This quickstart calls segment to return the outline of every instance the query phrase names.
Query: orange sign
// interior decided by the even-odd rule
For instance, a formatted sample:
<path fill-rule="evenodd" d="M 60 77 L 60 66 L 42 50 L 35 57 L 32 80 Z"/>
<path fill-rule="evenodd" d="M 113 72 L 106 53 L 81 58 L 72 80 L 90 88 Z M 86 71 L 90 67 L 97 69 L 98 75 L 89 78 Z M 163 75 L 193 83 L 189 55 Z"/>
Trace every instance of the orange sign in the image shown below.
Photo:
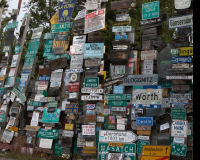
<path fill-rule="evenodd" d="M 142 155 L 141 160 L 170 160 L 170 158 L 168 157 L 159 157 L 147 156 L 143 156 Z"/>
<path fill-rule="evenodd" d="M 139 135 L 151 135 L 151 130 L 144 131 L 140 130 L 138 130 L 137 133 Z"/>
<path fill-rule="evenodd" d="M 59 12 L 57 11 L 52 17 L 50 20 L 50 23 L 53 24 L 58 24 L 59 22 Z"/>
<path fill-rule="evenodd" d="M 18 132 L 18 128 L 13 126 L 12 126 L 8 129 L 11 131 Z"/>
<path fill-rule="evenodd" d="M 171 146 L 154 146 L 144 145 L 142 149 L 142 155 L 147 156 L 155 156 L 160 157 L 164 156 L 165 157 L 169 157 L 170 155 L 171 150 Z"/>

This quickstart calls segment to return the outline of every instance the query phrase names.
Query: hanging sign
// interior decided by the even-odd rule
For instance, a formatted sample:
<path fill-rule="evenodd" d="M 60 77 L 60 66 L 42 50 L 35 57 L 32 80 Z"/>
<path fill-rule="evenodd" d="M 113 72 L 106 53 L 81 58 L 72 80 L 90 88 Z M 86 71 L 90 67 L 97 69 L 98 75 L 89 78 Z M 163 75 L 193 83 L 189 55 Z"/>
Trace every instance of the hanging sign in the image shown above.
<path fill-rule="evenodd" d="M 159 156 L 157 157 L 161 156 L 160 157 L 164 156 L 169 157 L 170 155 L 171 150 L 171 146 L 163 146 L 165 145 L 161 146 L 150 146 L 146 145 L 148 146 L 143 146 L 142 153 L 142 155 L 147 156 Z"/>
<path fill-rule="evenodd" d="M 73 25 L 73 23 L 71 22 L 67 22 L 69 23 L 54 24 L 52 24 L 51 31 L 51 33 L 65 32 L 69 32 L 69 27 L 70 29 Z"/>
<path fill-rule="evenodd" d="M 173 29 L 183 27 L 188 27 L 193 26 L 193 14 L 189 14 L 191 15 L 187 15 L 175 17 L 169 18 L 169 23 L 168 21 L 169 27 L 169 29 Z"/>
<path fill-rule="evenodd" d="M 135 86 L 140 85 L 138 86 L 153 85 L 157 85 L 158 83 L 158 75 L 156 74 L 152 74 L 154 75 L 129 75 L 128 77 L 124 78 L 123 79 L 123 85 L 126 86 Z"/>
<path fill-rule="evenodd" d="M 171 126 L 171 136 L 174 137 L 178 137 L 185 138 L 187 137 L 188 129 L 188 121 L 180 120 L 173 120 Z"/>
<path fill-rule="evenodd" d="M 158 18 L 159 16 L 159 1 L 153 1 L 155 2 L 151 2 L 142 4 L 142 20 L 152 19 L 154 18 Z"/>
<path fill-rule="evenodd" d="M 193 56 L 193 47 L 181 47 L 183 48 L 179 48 L 179 56 Z"/>
<path fill-rule="evenodd" d="M 93 58 L 98 58 L 102 59 L 103 58 L 104 48 L 104 43 L 85 43 L 84 48 L 84 59 Z"/>
<path fill-rule="evenodd" d="M 84 33 L 87 34 L 95 31 L 100 30 L 105 28 L 105 9 L 103 9 L 101 10 L 95 11 L 91 13 L 87 14 L 86 13 L 85 20 L 85 26 Z"/>
<path fill-rule="evenodd" d="M 95 125 L 82 125 L 82 135 L 85 135 L 90 136 L 95 135 Z"/>
<path fill-rule="evenodd" d="M 99 135 L 99 142 L 110 142 L 108 143 L 115 142 L 128 143 L 132 143 L 136 141 L 137 139 L 137 135 L 130 131 L 121 131 L 105 130 L 100 130 Z"/>
<path fill-rule="evenodd" d="M 153 126 L 153 117 L 136 117 L 136 125 L 140 125 Z"/>
<path fill-rule="evenodd" d="M 75 5 L 75 1 L 77 0 L 71 0 L 67 1 L 59 2 L 59 23 L 69 22 L 71 18 Z"/>

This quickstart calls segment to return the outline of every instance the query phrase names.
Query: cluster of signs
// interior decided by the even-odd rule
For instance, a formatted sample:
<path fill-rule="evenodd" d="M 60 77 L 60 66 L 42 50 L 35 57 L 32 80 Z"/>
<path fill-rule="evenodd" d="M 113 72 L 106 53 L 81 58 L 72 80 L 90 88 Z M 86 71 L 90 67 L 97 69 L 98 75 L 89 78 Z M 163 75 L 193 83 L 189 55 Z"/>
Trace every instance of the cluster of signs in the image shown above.
<path fill-rule="evenodd" d="M 4 99 L 0 109 L 0 127 L 4 128 L 5 122 L 8 122 L 2 133 L 1 141 L 5 143 L 11 143 L 18 130 L 19 122 L 22 110 L 26 109 L 28 120 L 26 126 L 26 144 L 20 149 L 24 152 L 31 154 L 36 151 L 77 159 L 87 159 L 112 160 L 121 160 L 125 159 L 134 160 L 138 159 L 145 160 L 165 160 L 181 158 L 185 159 L 192 150 L 193 129 L 192 131 L 193 119 L 190 114 L 193 110 L 192 101 L 192 66 L 193 58 L 192 35 L 187 41 L 178 33 L 193 27 L 192 14 L 177 16 L 169 18 L 169 29 L 176 29 L 174 39 L 180 44 L 176 46 L 166 45 L 160 38 L 160 27 L 164 21 L 160 11 L 161 1 L 156 1 L 142 4 L 142 12 L 140 26 L 143 31 L 142 40 L 142 51 L 133 50 L 132 45 L 135 41 L 135 30 L 131 24 L 131 18 L 129 14 L 130 8 L 136 7 L 136 0 L 119 0 L 110 2 L 111 8 L 116 14 L 115 22 L 110 30 L 114 34 L 111 48 L 108 53 L 100 32 L 106 30 L 106 10 L 107 0 L 86 0 L 82 10 L 78 8 L 78 12 L 72 24 L 71 19 L 76 4 L 76 0 L 59 1 L 59 9 L 51 19 L 51 32 L 44 34 L 45 45 L 43 51 L 44 64 L 39 66 L 39 75 L 37 80 L 31 81 L 31 77 L 34 72 L 40 40 L 43 34 L 43 26 L 33 30 L 32 37 L 27 50 L 23 67 L 21 71 L 18 87 L 14 87 L 20 55 L 21 47 L 16 45 L 5 88 L 13 87 L 12 91 L 4 95 L 4 88 L 0 89 Z M 182 9 L 189 9 L 192 0 L 174 0 L 176 12 Z M 0 72 L 0 81 L 4 80 L 7 70 L 4 66 Z M 15 28 L 17 23 L 6 25 L 7 30 Z M 107 71 L 109 67 L 109 75 L 104 70 L 104 64 Z M 2 58 L 2 63 L 6 62 L 7 58 Z M 10 100 L 12 103 L 9 111 L 8 109 Z M 10 47 L 5 47 L 7 53 Z M 72 32 L 74 36 L 70 37 Z"/>

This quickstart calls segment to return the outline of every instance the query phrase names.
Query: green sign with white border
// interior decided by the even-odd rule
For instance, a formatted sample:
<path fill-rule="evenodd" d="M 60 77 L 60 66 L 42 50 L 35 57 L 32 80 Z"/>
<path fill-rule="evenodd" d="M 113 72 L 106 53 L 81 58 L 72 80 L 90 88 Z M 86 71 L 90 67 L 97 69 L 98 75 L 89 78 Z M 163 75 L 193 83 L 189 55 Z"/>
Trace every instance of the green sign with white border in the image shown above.
<path fill-rule="evenodd" d="M 84 83 L 85 81 L 85 88 L 91 88 L 89 87 L 94 88 L 98 88 L 99 86 L 99 78 L 97 77 L 95 78 L 85 78 Z"/>
<path fill-rule="evenodd" d="M 154 18 L 158 18 L 159 16 L 159 1 L 153 1 L 155 2 L 151 2 L 142 4 L 142 20 L 152 19 Z"/>

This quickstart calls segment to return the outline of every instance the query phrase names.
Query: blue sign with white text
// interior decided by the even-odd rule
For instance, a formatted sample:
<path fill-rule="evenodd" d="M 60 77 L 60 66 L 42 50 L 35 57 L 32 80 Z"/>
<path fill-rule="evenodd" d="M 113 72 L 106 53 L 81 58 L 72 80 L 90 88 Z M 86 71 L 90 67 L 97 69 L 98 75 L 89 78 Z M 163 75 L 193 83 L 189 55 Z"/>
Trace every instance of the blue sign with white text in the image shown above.
<path fill-rule="evenodd" d="M 192 57 L 172 57 L 172 63 L 192 63 Z"/>
<path fill-rule="evenodd" d="M 49 81 L 50 79 L 50 77 L 48 76 L 40 76 L 39 79 L 39 81 Z"/>
<path fill-rule="evenodd" d="M 153 126 L 153 117 L 137 117 L 136 120 L 136 125 L 144 125 Z"/>
<path fill-rule="evenodd" d="M 124 86 L 114 86 L 113 90 L 113 94 L 123 94 L 124 92 Z"/>
<path fill-rule="evenodd" d="M 126 35 L 115 35 L 115 40 L 127 40 L 128 36 Z"/>
<path fill-rule="evenodd" d="M 71 18 L 75 5 L 75 0 L 66 0 L 68 1 L 60 2 L 59 3 L 59 23 L 62 23 L 69 22 Z"/>

